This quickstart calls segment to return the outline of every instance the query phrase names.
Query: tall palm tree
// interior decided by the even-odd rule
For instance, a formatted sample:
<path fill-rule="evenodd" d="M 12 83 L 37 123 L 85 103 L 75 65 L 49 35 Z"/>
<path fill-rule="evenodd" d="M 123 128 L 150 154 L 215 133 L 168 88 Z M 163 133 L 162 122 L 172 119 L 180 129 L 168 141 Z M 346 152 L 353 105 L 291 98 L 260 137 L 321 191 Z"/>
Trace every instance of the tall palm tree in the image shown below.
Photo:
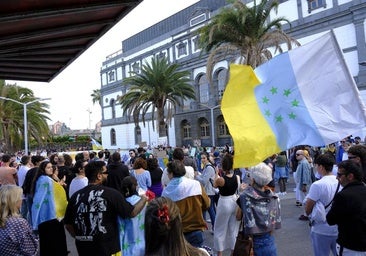
<path fill-rule="evenodd" d="M 0 102 L 0 140 L 6 151 L 13 152 L 22 147 L 24 130 L 24 120 L 23 105 L 7 100 L 2 99 Z M 36 140 L 38 143 L 42 143 L 43 140 L 49 136 L 49 128 L 47 123 L 49 111 L 47 110 L 48 106 L 46 103 L 39 102 L 35 102 L 27 106 L 27 116 L 29 137 Z M 18 101 L 24 103 L 33 101 L 37 99 L 34 95 L 32 90 L 14 85 L 6 85 L 4 81 L 0 81 L 0 96 Z"/>
<path fill-rule="evenodd" d="M 91 95 L 93 104 L 97 103 L 101 106 L 102 104 L 101 99 L 102 101 L 101 94 L 101 90 L 99 89 L 94 89 Z"/>
<path fill-rule="evenodd" d="M 160 136 L 167 136 L 167 124 L 170 124 L 177 106 L 181 106 L 184 100 L 191 99 L 195 99 L 195 91 L 191 84 L 190 71 L 179 71 L 179 65 L 169 63 L 167 59 L 157 57 L 151 59 L 151 64 L 147 63 L 143 64 L 140 72 L 132 72 L 131 76 L 124 79 L 123 83 L 130 86 L 127 92 L 119 98 L 123 113 L 133 117 L 135 123 L 137 126 L 141 118 L 145 126 L 145 117 L 148 112 L 151 112 L 152 120 L 156 119 L 156 125 Z M 153 121 L 153 128 L 155 131 L 155 125 Z"/>
<path fill-rule="evenodd" d="M 282 46 L 286 45 L 287 49 L 291 49 L 293 45 L 299 46 L 298 41 L 287 34 L 282 29 L 282 24 L 285 23 L 291 24 L 288 20 L 282 17 L 278 17 L 270 20 L 270 15 L 273 11 L 277 13 L 279 2 L 271 0 L 262 0 L 257 6 L 257 0 L 252 7 L 247 7 L 244 3 L 239 0 L 235 0 L 231 6 L 223 8 L 220 13 L 213 17 L 211 22 L 198 30 L 200 37 L 200 44 L 203 49 L 210 53 L 208 58 L 207 67 L 208 80 L 212 81 L 211 76 L 214 65 L 219 61 L 226 59 L 231 62 L 238 62 L 242 64 L 250 65 L 254 68 L 272 58 L 271 49 L 279 52 L 283 52 Z"/>

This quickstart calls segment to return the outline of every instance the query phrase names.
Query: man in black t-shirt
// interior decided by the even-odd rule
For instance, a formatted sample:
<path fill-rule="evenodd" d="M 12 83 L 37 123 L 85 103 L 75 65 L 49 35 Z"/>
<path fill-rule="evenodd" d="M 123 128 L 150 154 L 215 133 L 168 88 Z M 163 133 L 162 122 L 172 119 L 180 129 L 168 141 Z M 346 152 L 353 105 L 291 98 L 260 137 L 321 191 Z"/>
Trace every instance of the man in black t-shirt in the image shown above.
<path fill-rule="evenodd" d="M 85 167 L 85 174 L 89 181 L 89 185 L 75 193 L 70 199 L 66 211 L 64 220 L 65 226 L 68 231 L 75 240 L 76 247 L 80 256 L 88 255 L 109 256 L 118 252 L 121 250 L 120 245 L 117 222 L 117 217 L 128 218 L 135 217 L 143 208 L 148 199 L 145 196 L 134 206 L 128 203 L 120 192 L 114 189 L 101 185 L 106 181 L 107 175 L 106 167 L 104 161 L 91 161 Z"/>

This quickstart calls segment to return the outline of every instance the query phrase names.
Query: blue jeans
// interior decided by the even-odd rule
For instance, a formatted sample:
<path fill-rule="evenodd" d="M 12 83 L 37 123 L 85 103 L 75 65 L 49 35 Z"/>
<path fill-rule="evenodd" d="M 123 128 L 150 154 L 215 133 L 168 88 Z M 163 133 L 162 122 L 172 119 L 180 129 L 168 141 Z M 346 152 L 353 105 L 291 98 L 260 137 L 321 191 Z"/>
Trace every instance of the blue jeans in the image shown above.
<path fill-rule="evenodd" d="M 203 231 L 197 230 L 198 231 L 187 232 L 189 233 L 184 233 L 184 235 L 186 239 L 192 246 L 197 247 L 202 247 L 204 240 L 204 238 Z"/>
<path fill-rule="evenodd" d="M 213 231 L 214 230 L 214 226 L 216 214 L 215 197 L 215 195 L 209 195 L 210 201 L 211 199 L 210 205 L 207 211 L 209 213 L 211 221 L 212 227 Z M 204 212 L 204 218 L 206 221 L 206 212 Z"/>
<path fill-rule="evenodd" d="M 276 246 L 274 238 L 270 233 L 267 233 L 265 234 L 257 236 L 255 234 L 253 237 L 253 245 L 254 255 L 257 256 L 277 256 L 277 253 Z"/>
<path fill-rule="evenodd" d="M 323 235 L 312 232 L 310 232 L 314 254 L 316 256 L 329 256 L 331 251 L 333 256 L 337 256 L 336 243 L 337 236 L 331 236 Z"/>

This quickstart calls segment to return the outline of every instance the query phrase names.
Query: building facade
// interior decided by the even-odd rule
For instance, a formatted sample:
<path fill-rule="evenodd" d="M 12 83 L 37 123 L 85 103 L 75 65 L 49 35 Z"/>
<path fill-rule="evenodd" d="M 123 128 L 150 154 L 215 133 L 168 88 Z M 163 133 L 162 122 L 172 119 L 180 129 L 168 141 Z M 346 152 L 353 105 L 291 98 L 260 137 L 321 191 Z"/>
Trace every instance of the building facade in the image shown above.
<path fill-rule="evenodd" d="M 102 119 L 102 139 L 104 148 L 115 149 L 119 148 L 126 149 L 140 145 L 156 146 L 160 145 L 181 146 L 185 145 L 218 146 L 231 145 L 232 141 L 220 109 L 220 103 L 226 84 L 228 61 L 222 61 L 216 64 L 213 73 L 213 85 L 209 84 L 206 78 L 206 70 L 207 54 L 203 53 L 198 45 L 197 29 L 206 24 L 223 7 L 227 4 L 226 0 L 202 0 L 123 41 L 121 50 L 108 56 L 102 64 L 101 71 Z M 362 0 L 281 0 L 277 15 L 285 17 L 291 22 L 291 27 L 285 25 L 284 30 L 303 44 L 313 40 L 332 29 L 344 54 L 345 60 L 361 92 L 361 97 L 366 98 L 366 67 L 359 63 L 366 63 L 365 25 L 366 15 L 366 3 Z M 141 123 L 136 127 L 132 119 L 124 115 L 117 99 L 128 90 L 128 85 L 123 84 L 122 80 L 130 75 L 130 71 L 139 71 L 144 63 L 149 63 L 154 56 L 166 56 L 170 62 L 179 63 L 182 69 L 190 71 L 192 84 L 196 93 L 196 100 L 182 102 L 183 107 L 178 109 L 169 128 L 169 138 L 159 138 L 158 133 L 152 129 L 152 120 L 147 121 L 145 126 Z M 254 1 L 243 1 L 250 6 Z M 237 113 L 239 118 L 244 113 Z M 338 100 L 334 99 L 335 105 Z"/>

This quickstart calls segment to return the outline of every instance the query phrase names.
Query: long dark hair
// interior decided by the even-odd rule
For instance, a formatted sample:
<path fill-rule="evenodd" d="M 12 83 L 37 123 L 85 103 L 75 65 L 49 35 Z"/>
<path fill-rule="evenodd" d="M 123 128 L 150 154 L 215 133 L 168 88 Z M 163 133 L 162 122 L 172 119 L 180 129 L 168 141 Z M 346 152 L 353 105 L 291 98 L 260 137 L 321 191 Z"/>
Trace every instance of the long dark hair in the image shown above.
<path fill-rule="evenodd" d="M 174 255 L 187 256 L 196 255 L 201 256 L 206 255 L 203 252 L 189 244 L 185 239 L 183 234 L 181 217 L 179 208 L 170 198 L 160 197 L 154 199 L 147 205 L 145 217 L 145 256 L 167 256 Z"/>
<path fill-rule="evenodd" d="M 39 177 L 43 175 L 47 175 L 45 171 L 47 164 L 51 163 L 50 161 L 46 160 L 42 162 L 41 162 L 36 172 L 34 177 L 33 178 L 31 186 L 30 193 L 32 195 L 34 195 L 35 191 L 36 183 Z"/>

